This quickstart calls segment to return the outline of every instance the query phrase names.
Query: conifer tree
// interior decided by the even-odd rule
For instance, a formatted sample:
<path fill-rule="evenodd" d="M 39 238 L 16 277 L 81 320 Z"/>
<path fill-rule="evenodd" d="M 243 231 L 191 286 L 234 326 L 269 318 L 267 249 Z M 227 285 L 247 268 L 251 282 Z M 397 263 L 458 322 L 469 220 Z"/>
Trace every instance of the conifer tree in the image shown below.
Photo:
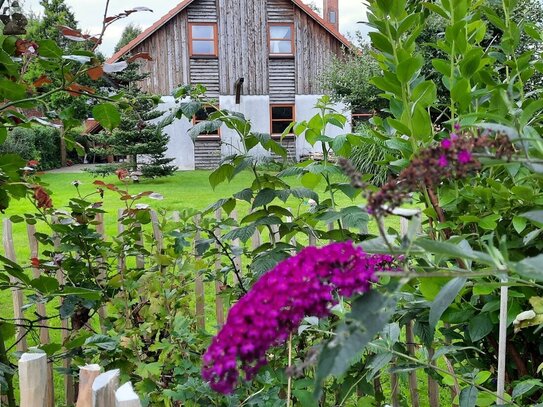
<path fill-rule="evenodd" d="M 106 155 L 126 156 L 128 160 L 128 168 L 133 171 L 140 171 L 144 177 L 160 177 L 172 175 L 177 168 L 170 163 L 175 159 L 165 157 L 169 138 L 157 121 L 163 114 L 157 108 L 160 100 L 160 96 L 149 95 L 141 91 L 137 86 L 137 82 L 145 78 L 145 74 L 138 73 L 138 64 L 132 64 L 123 72 L 115 75 L 114 80 L 120 87 L 125 89 L 125 96 L 130 99 L 130 106 L 122 112 L 121 123 L 110 135 L 104 132 L 91 137 L 98 146 L 92 150 L 95 154 Z"/>

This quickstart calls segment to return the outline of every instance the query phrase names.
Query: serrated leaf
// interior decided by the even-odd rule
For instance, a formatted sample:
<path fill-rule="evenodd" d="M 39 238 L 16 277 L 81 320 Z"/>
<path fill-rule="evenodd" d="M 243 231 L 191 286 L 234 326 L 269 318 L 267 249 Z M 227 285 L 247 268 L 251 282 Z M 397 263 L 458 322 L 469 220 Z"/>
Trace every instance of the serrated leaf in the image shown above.
<path fill-rule="evenodd" d="M 111 103 L 103 103 L 93 107 L 92 111 L 94 119 L 98 121 L 102 127 L 106 129 L 111 131 L 117 127 L 118 127 L 121 122 L 121 117 L 119 112 L 115 105 Z"/>

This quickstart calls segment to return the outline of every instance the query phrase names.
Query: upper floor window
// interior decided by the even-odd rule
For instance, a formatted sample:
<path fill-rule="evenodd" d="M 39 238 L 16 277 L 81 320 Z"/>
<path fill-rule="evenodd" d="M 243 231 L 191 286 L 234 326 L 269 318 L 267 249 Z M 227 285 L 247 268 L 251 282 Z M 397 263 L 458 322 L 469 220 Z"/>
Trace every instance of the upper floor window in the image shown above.
<path fill-rule="evenodd" d="M 218 48 L 217 23 L 191 23 L 189 26 L 189 36 L 190 56 L 202 56 L 217 57 L 218 53 Z"/>
<path fill-rule="evenodd" d="M 295 121 L 295 106 L 291 104 L 271 105 L 271 133 L 275 136 L 282 135 L 284 131 L 288 128 L 291 123 Z"/>
<path fill-rule="evenodd" d="M 270 55 L 285 56 L 290 56 L 294 55 L 294 28 L 293 24 L 275 23 L 269 25 L 269 35 L 270 51 Z"/>

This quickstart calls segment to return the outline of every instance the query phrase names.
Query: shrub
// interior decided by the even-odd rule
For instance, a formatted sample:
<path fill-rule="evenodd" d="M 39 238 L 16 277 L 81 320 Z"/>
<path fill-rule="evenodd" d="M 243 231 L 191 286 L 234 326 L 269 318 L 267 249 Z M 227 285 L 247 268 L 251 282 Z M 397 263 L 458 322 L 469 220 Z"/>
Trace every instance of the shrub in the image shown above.
<path fill-rule="evenodd" d="M 24 160 L 37 160 L 40 164 L 39 169 L 45 170 L 61 167 L 60 152 L 60 138 L 58 130 L 50 127 L 37 126 L 30 128 L 15 128 L 9 134 L 4 144 L 0 145 L 0 152 L 5 153 L 12 153 L 20 155 Z"/>

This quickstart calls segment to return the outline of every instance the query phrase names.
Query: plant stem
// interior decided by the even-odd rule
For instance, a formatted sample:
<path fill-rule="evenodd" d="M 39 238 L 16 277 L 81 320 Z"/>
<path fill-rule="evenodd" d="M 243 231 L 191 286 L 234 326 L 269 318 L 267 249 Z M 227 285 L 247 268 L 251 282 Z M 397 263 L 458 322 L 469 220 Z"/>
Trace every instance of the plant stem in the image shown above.
<path fill-rule="evenodd" d="M 292 389 L 292 376 L 290 375 L 288 376 L 287 387 L 287 400 L 286 405 L 287 407 L 291 407 Z M 288 367 L 290 368 L 292 364 L 292 333 L 291 333 L 289 338 L 288 345 Z"/>

